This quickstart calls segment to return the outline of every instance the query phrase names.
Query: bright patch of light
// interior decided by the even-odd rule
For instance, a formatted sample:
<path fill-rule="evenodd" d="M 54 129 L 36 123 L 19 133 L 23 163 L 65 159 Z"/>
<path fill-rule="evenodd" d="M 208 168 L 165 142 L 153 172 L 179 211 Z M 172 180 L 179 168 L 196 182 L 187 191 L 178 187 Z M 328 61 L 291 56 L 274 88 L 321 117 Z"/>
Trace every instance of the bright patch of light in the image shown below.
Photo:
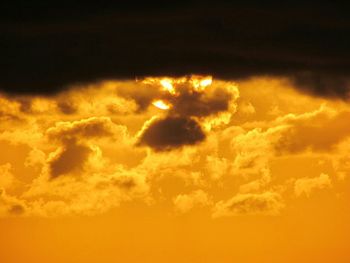
<path fill-rule="evenodd" d="M 168 110 L 170 108 L 170 104 L 167 103 L 162 100 L 157 100 L 152 103 L 155 107 L 156 107 L 163 110 Z"/>
<path fill-rule="evenodd" d="M 213 77 L 209 76 L 203 78 L 202 76 L 192 76 L 191 79 L 191 83 L 193 87 L 194 90 L 198 92 L 204 91 L 206 87 L 211 85 L 212 83 L 212 78 Z"/>
<path fill-rule="evenodd" d="M 176 93 L 176 91 L 170 79 L 163 79 L 159 81 L 161 82 L 160 83 L 164 89 L 165 90 L 169 92 L 170 94 L 175 95 Z"/>

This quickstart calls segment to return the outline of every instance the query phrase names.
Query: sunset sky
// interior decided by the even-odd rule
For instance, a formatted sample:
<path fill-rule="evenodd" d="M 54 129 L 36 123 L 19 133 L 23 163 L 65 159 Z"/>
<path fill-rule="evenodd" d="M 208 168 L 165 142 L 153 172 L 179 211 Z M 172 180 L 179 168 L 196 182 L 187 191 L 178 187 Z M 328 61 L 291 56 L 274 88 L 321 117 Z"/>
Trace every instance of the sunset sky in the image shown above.
<path fill-rule="evenodd" d="M 264 5 L 251 1 L 244 3 L 184 1 L 169 5 L 127 3 L 106 5 L 50 4 L 38 1 L 23 3 L 10 3 L 1 8 L 0 29 L 0 205 L 0 263 L 110 263 L 114 262 L 177 263 L 324 263 L 349 263 L 350 201 L 350 82 L 349 21 L 347 10 L 331 4 L 291 4 L 287 7 L 270 2 Z"/>

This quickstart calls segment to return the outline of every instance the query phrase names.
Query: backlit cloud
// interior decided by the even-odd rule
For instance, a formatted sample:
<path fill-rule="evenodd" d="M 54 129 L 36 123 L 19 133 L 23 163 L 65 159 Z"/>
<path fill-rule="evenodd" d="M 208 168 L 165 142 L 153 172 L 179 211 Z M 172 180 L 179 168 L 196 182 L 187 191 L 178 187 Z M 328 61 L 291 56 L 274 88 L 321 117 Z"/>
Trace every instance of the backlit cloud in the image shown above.
<path fill-rule="evenodd" d="M 153 205 L 166 207 L 170 213 L 196 213 L 197 208 L 210 212 L 214 218 L 228 216 L 274 215 L 283 214 L 295 200 L 295 196 L 310 195 L 317 190 L 332 187 L 332 195 L 341 194 L 341 186 L 346 180 L 350 171 L 348 152 L 349 148 L 350 129 L 347 121 L 350 109 L 345 102 L 317 98 L 297 92 L 286 79 L 266 78 L 256 78 L 236 83 L 214 79 L 209 76 L 185 76 L 180 78 L 160 77 L 143 78 L 136 81 L 104 81 L 86 86 L 80 85 L 58 94 L 47 97 L 34 95 L 0 96 L 0 148 L 0 183 L 1 193 L 0 212 L 2 216 L 43 216 L 90 215 L 102 213 L 136 202 L 152 209 Z M 257 88 L 261 90 L 261 94 L 252 91 Z"/>

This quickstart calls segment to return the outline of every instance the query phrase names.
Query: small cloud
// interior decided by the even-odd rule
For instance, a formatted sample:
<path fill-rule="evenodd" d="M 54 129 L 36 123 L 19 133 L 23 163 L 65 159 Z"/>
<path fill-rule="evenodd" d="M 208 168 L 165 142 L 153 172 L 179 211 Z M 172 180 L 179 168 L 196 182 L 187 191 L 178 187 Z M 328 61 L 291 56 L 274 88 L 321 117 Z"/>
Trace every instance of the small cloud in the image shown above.
<path fill-rule="evenodd" d="M 239 112 L 240 112 L 244 114 L 248 115 L 256 113 L 256 109 L 255 108 L 252 104 L 253 103 L 248 102 L 244 102 L 239 105 Z"/>
<path fill-rule="evenodd" d="M 90 138 L 111 137 L 117 134 L 123 136 L 126 132 L 126 128 L 122 126 L 113 123 L 110 118 L 106 117 L 93 117 L 85 119 L 69 122 L 57 122 L 54 127 L 49 128 L 47 131 L 48 136 L 53 139 L 59 139 L 59 140 L 79 137 Z"/>
<path fill-rule="evenodd" d="M 24 214 L 26 212 L 26 208 L 24 202 L 15 197 L 8 195 L 4 189 L 0 187 L 0 216 L 8 216 L 12 215 L 16 216 Z"/>
<path fill-rule="evenodd" d="M 50 178 L 56 178 L 60 176 L 77 170 L 81 170 L 84 164 L 87 160 L 89 156 L 92 151 L 88 146 L 77 143 L 77 141 L 73 139 L 66 141 L 64 146 L 50 156 L 48 162 L 50 173 Z"/>
<path fill-rule="evenodd" d="M 272 192 L 266 192 L 259 194 L 238 194 L 232 198 L 226 201 L 219 201 L 215 206 L 213 214 L 212 213 L 213 218 L 228 216 L 251 215 L 278 215 L 283 207 L 284 209 L 284 204 L 282 198 L 278 193 Z"/>
<path fill-rule="evenodd" d="M 202 190 L 196 190 L 189 194 L 181 194 L 177 196 L 173 199 L 173 202 L 175 206 L 175 210 L 180 213 L 185 213 L 189 211 L 195 207 L 195 206 L 199 206 L 202 207 L 211 204 L 211 201 L 207 193 L 206 193 Z"/>
<path fill-rule="evenodd" d="M 12 167 L 10 163 L 7 163 L 3 165 L 0 165 L 0 188 L 5 188 L 5 189 L 10 186 L 11 186 L 15 179 L 12 173 L 11 174 L 11 169 Z"/>
<path fill-rule="evenodd" d="M 308 198 L 312 192 L 317 189 L 321 189 L 330 188 L 332 185 L 331 181 L 328 175 L 323 173 L 318 177 L 310 178 L 302 178 L 295 181 L 294 187 L 294 191 L 296 196 L 300 196 L 304 193 Z"/>

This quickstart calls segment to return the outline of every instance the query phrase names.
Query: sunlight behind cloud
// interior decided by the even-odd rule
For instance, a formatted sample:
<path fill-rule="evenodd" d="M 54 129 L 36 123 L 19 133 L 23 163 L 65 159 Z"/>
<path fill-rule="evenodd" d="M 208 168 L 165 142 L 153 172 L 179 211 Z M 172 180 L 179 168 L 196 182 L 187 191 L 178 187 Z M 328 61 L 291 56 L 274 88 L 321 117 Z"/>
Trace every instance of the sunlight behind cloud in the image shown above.
<path fill-rule="evenodd" d="M 169 210 L 182 214 L 205 210 L 214 218 L 259 215 L 283 215 L 295 197 L 309 196 L 311 192 L 337 192 L 338 183 L 346 180 L 349 169 L 347 153 L 350 127 L 344 120 L 349 116 L 350 109 L 345 103 L 310 97 L 297 92 L 283 79 L 257 79 L 236 83 L 213 79 L 209 76 L 187 76 L 179 78 L 154 77 L 135 82 L 106 81 L 93 85 L 77 87 L 51 97 L 22 96 L 17 98 L 1 95 L 1 121 L 0 143 L 3 150 L 0 154 L 0 187 L 2 192 L 0 204 L 2 216 L 48 216 L 52 217 L 74 214 L 100 214 L 134 202 L 140 202 L 147 206 L 165 204 Z M 319 165 L 307 170 L 294 164 L 295 159 L 313 158 Z M 257 96 L 251 89 L 263 89 L 264 96 Z"/>

